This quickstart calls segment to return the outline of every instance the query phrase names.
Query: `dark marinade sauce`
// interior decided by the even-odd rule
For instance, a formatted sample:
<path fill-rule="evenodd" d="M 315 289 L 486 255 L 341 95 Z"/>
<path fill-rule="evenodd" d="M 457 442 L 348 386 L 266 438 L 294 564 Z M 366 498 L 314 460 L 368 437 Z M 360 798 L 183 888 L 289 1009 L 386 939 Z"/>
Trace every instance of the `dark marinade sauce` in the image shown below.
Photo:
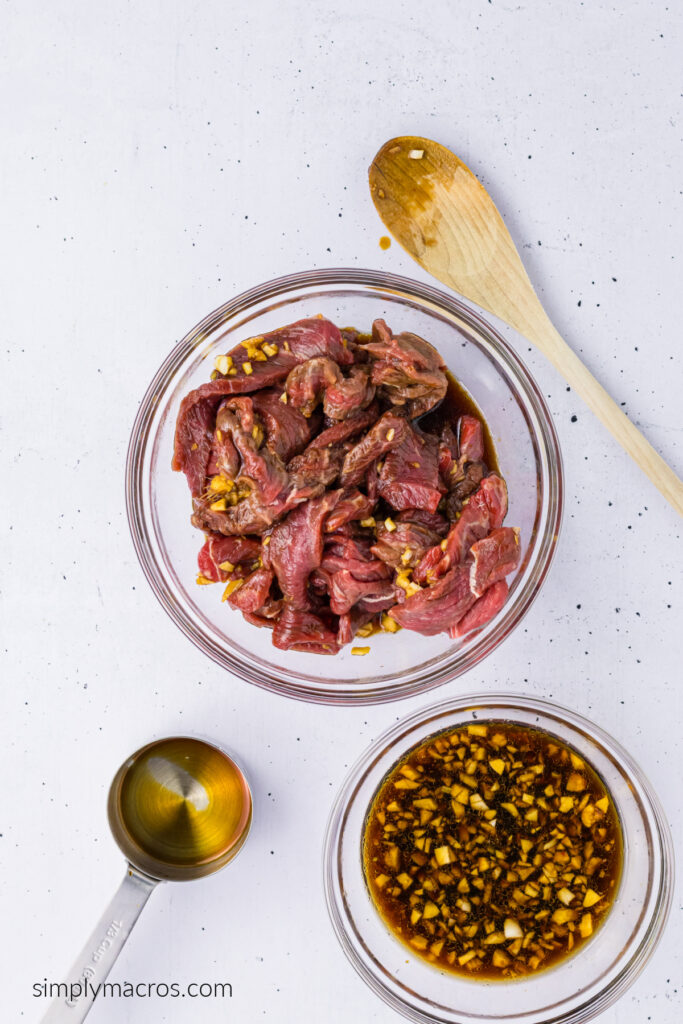
<path fill-rule="evenodd" d="M 619 886 L 623 855 L 622 829 L 611 794 L 595 769 L 560 739 L 532 726 L 494 720 L 464 725 L 432 735 L 412 748 L 386 774 L 370 803 L 363 831 L 362 852 L 365 880 L 374 905 L 390 931 L 414 953 L 444 971 L 487 980 L 509 980 L 557 965 L 583 945 L 609 913 Z M 525 939 L 495 938 L 507 918 L 520 924 Z M 453 815 L 453 797 L 463 788 L 471 798 Z M 591 807 L 603 806 L 594 821 L 586 817 Z M 474 792 L 482 796 L 486 804 L 472 807 Z M 560 802 L 568 798 L 574 806 L 568 812 Z M 497 820 L 496 828 L 486 826 L 492 814 Z M 583 932 L 588 917 L 591 929 Z M 516 806 L 515 817 L 507 811 Z"/>

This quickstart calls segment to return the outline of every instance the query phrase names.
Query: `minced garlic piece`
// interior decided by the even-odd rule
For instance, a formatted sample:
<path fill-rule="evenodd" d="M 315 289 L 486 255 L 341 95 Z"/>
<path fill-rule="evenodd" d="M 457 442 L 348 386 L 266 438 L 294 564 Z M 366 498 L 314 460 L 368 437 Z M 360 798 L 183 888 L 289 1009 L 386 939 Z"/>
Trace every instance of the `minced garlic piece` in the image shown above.
<path fill-rule="evenodd" d="M 209 486 L 210 490 L 215 493 L 226 493 L 232 490 L 234 486 L 234 482 L 221 475 L 218 475 L 213 477 Z"/>
<path fill-rule="evenodd" d="M 230 581 L 225 588 L 222 597 L 222 601 L 224 601 L 233 593 L 243 585 L 244 581 L 242 578 Z"/>
<path fill-rule="evenodd" d="M 220 355 L 216 357 L 215 364 L 216 369 L 221 375 L 226 376 L 233 363 L 232 357 L 228 355 Z"/>

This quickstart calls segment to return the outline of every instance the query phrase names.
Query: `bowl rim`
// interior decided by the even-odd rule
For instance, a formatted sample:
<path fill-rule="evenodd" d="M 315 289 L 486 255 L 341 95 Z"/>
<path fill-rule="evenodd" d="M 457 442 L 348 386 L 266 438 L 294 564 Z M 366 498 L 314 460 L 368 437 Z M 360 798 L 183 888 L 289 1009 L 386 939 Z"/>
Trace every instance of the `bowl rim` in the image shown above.
<path fill-rule="evenodd" d="M 577 730 L 593 745 L 603 748 L 619 764 L 627 781 L 636 780 L 640 791 L 638 800 L 651 813 L 660 866 L 659 886 L 653 900 L 652 915 L 632 956 L 599 991 L 575 1007 L 543 1017 L 543 1024 L 584 1024 L 613 1005 L 636 980 L 650 960 L 666 927 L 674 896 L 675 858 L 672 836 L 663 806 L 645 773 L 620 742 L 600 726 L 565 705 L 526 693 L 494 691 L 468 693 L 427 705 L 397 720 L 372 741 L 346 773 L 329 814 L 322 851 L 323 890 L 329 918 L 336 937 L 352 967 L 374 993 L 403 1016 L 420 1024 L 445 1024 L 445 1019 L 408 1003 L 386 986 L 363 947 L 357 948 L 352 934 L 347 928 L 339 893 L 345 893 L 340 862 L 341 845 L 347 816 L 361 784 L 383 754 L 391 752 L 393 763 L 401 759 L 415 743 L 414 737 L 401 746 L 396 742 L 416 727 L 442 714 L 472 711 L 481 712 L 478 721 L 485 720 L 488 707 L 544 714 L 564 722 Z M 483 1016 L 475 1018 L 468 1014 L 462 1020 L 490 1024 L 500 1018 Z M 648 850 L 649 865 L 657 862 L 651 846 Z M 434 734 L 440 730 L 435 723 Z"/>
<path fill-rule="evenodd" d="M 474 667 L 515 629 L 535 600 L 553 561 L 562 520 L 564 504 L 564 477 L 561 451 L 552 418 L 539 387 L 520 357 L 489 322 L 454 295 L 407 277 L 363 268 L 325 268 L 285 275 L 247 289 L 208 314 L 173 347 L 156 372 L 139 405 L 128 444 L 125 474 L 125 497 L 128 522 L 137 558 L 155 596 L 171 619 L 199 650 L 236 676 L 268 690 L 309 702 L 351 705 L 375 704 L 410 697 L 440 686 Z M 167 393 L 178 372 L 211 333 L 261 302 L 326 286 L 360 288 L 417 300 L 427 312 L 459 318 L 491 347 L 499 364 L 498 371 L 509 373 L 526 419 L 534 418 L 529 427 L 538 460 L 547 465 L 543 476 L 545 485 L 543 530 L 538 532 L 526 577 L 487 632 L 475 635 L 471 647 L 445 655 L 434 665 L 406 671 L 407 678 L 394 675 L 331 686 L 322 680 L 303 682 L 301 676 L 271 664 L 271 675 L 207 635 L 179 604 L 155 558 L 143 493 L 145 455 L 156 413 L 167 402 Z"/>

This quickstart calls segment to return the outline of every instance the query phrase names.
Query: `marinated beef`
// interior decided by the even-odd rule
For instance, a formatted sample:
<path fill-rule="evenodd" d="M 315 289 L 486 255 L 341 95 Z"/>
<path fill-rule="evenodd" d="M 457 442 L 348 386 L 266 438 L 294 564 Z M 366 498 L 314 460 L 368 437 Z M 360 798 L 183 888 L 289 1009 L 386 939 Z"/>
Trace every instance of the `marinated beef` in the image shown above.
<path fill-rule="evenodd" d="M 507 576 L 518 568 L 521 554 L 519 531 L 502 525 L 507 511 L 507 487 L 488 457 L 485 425 L 469 411 L 451 414 L 445 401 L 449 382 L 441 356 L 429 343 L 409 332 L 394 336 L 383 320 L 375 320 L 371 338 L 317 316 L 243 342 L 217 360 L 212 380 L 189 393 L 180 404 L 172 467 L 185 473 L 192 497 L 192 523 L 206 534 L 198 559 L 198 583 L 225 582 L 224 600 L 254 625 L 270 627 L 276 648 L 333 655 L 357 635 L 366 636 L 380 628 L 393 633 L 401 627 L 430 636 L 446 631 L 455 640 L 484 625 L 502 608 L 508 594 Z"/>

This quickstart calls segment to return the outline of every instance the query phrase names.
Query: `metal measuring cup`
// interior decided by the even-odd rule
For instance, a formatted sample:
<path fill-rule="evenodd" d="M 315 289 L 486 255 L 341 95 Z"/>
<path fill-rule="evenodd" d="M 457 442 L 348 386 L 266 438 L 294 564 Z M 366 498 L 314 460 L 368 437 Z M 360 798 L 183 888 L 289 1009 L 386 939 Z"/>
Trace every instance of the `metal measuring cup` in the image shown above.
<path fill-rule="evenodd" d="M 147 744 L 122 763 L 111 784 L 108 800 L 108 819 L 114 838 L 129 862 L 122 882 L 66 978 L 66 995 L 55 998 L 43 1018 L 43 1024 L 79 1024 L 87 1017 L 99 990 L 98 986 L 105 981 L 153 889 L 161 881 L 190 881 L 218 871 L 234 858 L 246 840 L 252 820 L 252 798 L 245 776 L 234 760 L 216 746 L 192 737 L 174 737 Z"/>

